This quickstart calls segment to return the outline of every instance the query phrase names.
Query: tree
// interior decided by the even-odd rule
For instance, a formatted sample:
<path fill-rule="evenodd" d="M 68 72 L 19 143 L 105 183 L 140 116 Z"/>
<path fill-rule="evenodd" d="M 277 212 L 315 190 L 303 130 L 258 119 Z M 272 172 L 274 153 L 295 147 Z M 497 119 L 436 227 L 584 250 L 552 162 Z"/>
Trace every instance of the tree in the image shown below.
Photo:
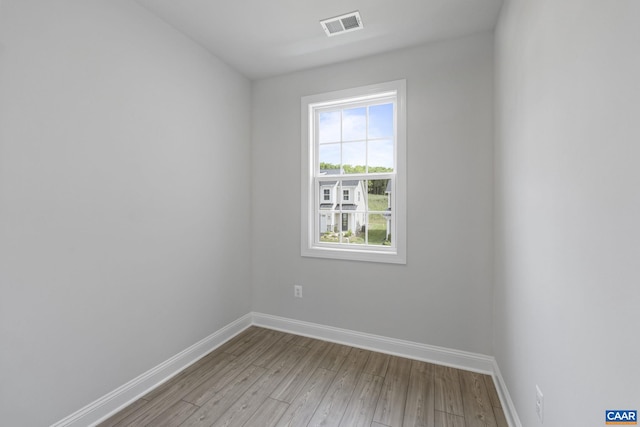
<path fill-rule="evenodd" d="M 388 181 L 387 179 L 381 179 L 377 180 L 367 180 L 367 190 L 369 194 L 383 195 L 385 194 Z M 362 165 L 357 165 L 353 166 L 345 163 L 342 167 L 343 174 L 363 174 L 367 172 L 366 166 Z M 380 166 L 369 166 L 368 171 L 370 173 L 379 173 L 392 172 L 394 169 Z M 320 162 L 320 170 L 340 170 L 342 166 L 324 162 Z"/>

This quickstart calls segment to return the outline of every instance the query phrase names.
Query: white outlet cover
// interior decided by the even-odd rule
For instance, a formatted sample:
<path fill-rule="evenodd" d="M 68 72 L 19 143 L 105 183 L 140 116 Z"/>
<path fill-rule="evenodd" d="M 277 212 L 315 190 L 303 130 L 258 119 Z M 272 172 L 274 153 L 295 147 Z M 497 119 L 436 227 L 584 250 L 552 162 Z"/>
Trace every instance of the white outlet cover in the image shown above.
<path fill-rule="evenodd" d="M 541 423 L 543 423 L 544 405 L 544 397 L 538 385 L 536 385 L 536 412 Z"/>

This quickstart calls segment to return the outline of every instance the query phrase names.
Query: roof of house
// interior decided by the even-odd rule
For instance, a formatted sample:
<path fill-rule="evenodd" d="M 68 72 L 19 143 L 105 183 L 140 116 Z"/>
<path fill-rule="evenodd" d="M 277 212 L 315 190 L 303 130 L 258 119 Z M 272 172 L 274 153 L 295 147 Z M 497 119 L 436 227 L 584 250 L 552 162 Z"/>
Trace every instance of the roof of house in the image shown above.
<path fill-rule="evenodd" d="M 354 204 L 344 204 L 336 206 L 338 207 L 336 208 L 339 209 L 341 208 L 343 211 L 348 210 L 356 210 L 357 208 L 358 207 Z"/>
<path fill-rule="evenodd" d="M 352 211 L 357 209 L 357 205 L 353 204 L 337 204 L 334 210 Z M 324 204 L 320 204 L 320 209 L 323 210 L 329 210 L 333 208 L 333 204 L 327 203 L 322 203 Z"/>
<path fill-rule="evenodd" d="M 353 187 L 357 186 L 360 181 L 358 180 L 343 180 L 342 182 L 342 186 Z M 339 181 L 321 181 L 319 186 L 333 186 Z"/>
<path fill-rule="evenodd" d="M 358 185 L 360 181 L 358 180 L 342 180 L 342 186 L 345 187 L 354 187 Z M 322 187 L 333 186 L 335 185 L 339 182 L 335 180 L 331 180 L 333 181 L 320 181 L 320 186 Z"/>
<path fill-rule="evenodd" d="M 336 175 L 340 174 L 342 170 L 340 169 L 321 169 L 320 172 L 320 174 L 329 175 Z"/>
<path fill-rule="evenodd" d="M 344 172 L 340 169 L 321 169 L 319 174 L 326 175 L 338 175 Z M 349 186 L 353 187 L 357 186 L 360 181 L 358 180 L 343 180 L 342 183 L 343 186 Z M 322 186 L 331 186 L 335 185 L 338 181 L 324 181 L 319 183 Z"/>

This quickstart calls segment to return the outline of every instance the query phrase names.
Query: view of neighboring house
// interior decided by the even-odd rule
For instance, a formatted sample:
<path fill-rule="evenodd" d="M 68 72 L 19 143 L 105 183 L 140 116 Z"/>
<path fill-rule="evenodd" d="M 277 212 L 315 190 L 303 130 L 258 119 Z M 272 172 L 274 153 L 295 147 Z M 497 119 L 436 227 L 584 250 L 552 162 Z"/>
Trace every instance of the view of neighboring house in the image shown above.
<path fill-rule="evenodd" d="M 354 234 L 361 229 L 365 223 L 366 209 L 366 192 L 364 186 L 367 181 L 355 180 L 342 180 L 341 183 L 337 180 L 333 181 L 321 181 L 319 190 L 320 204 L 320 232 L 345 232 L 350 231 Z M 321 175 L 335 175 L 340 173 L 339 169 L 320 170 Z"/>
<path fill-rule="evenodd" d="M 391 211 L 391 204 L 392 182 L 393 181 L 389 180 L 386 187 L 385 192 L 387 196 L 387 203 L 388 201 L 387 211 Z M 386 235 L 385 239 L 389 241 L 391 230 L 391 215 L 392 214 L 388 213 L 383 215 L 386 219 Z"/>

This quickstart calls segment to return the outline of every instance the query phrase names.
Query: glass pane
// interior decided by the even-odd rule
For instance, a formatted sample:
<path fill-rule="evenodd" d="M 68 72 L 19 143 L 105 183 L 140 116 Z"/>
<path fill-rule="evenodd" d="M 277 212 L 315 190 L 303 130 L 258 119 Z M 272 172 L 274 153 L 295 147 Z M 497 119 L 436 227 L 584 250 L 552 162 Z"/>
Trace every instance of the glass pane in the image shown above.
<path fill-rule="evenodd" d="M 348 180 L 346 179 L 342 181 L 342 185 L 339 194 L 340 194 L 340 198 L 339 202 L 342 204 L 341 208 L 345 211 L 366 211 L 366 189 L 367 181 L 353 180 Z"/>
<path fill-rule="evenodd" d="M 369 180 L 367 183 L 367 195 L 368 211 L 385 211 L 390 210 L 391 183 L 391 180 L 388 179 L 384 180 Z"/>
<path fill-rule="evenodd" d="M 319 153 L 320 171 L 329 170 L 340 171 L 340 143 L 337 144 L 328 144 L 319 146 Z"/>
<path fill-rule="evenodd" d="M 325 112 L 319 113 L 319 121 L 318 125 L 319 135 L 319 142 L 320 144 L 332 142 L 339 142 L 341 139 L 341 111 L 336 111 L 334 112 Z"/>
<path fill-rule="evenodd" d="M 346 219 L 348 226 L 346 231 L 343 231 L 342 239 L 343 243 L 356 244 L 364 244 L 365 242 L 364 228 L 366 214 L 363 212 L 343 212 L 343 220 Z"/>
<path fill-rule="evenodd" d="M 364 142 L 358 142 L 342 143 L 342 156 L 344 172 L 345 174 L 354 173 L 365 173 L 366 171 L 365 167 L 366 163 L 366 143 Z"/>
<path fill-rule="evenodd" d="M 378 105 L 369 107 L 369 132 L 368 136 L 370 139 L 375 138 L 392 138 L 394 134 L 393 127 L 393 104 L 388 104 Z"/>
<path fill-rule="evenodd" d="M 339 219 L 339 213 L 329 211 L 327 212 L 320 212 L 319 217 L 318 232 L 319 230 L 319 241 L 325 243 L 339 243 L 340 241 L 339 225 L 336 221 Z"/>
<path fill-rule="evenodd" d="M 332 209 L 335 202 L 337 182 L 335 181 L 331 181 L 329 182 L 325 181 L 318 182 L 319 209 Z"/>
<path fill-rule="evenodd" d="M 366 211 L 367 207 L 367 181 L 351 180 L 344 180 L 342 184 L 343 186 L 343 190 L 349 190 L 349 201 L 354 207 L 353 209 L 360 211 Z M 362 223 L 364 224 L 364 220 Z"/>
<path fill-rule="evenodd" d="M 378 140 L 376 141 L 370 141 L 368 148 L 368 164 L 370 173 L 381 172 L 389 172 L 393 171 L 394 163 L 394 147 L 393 140 Z"/>
<path fill-rule="evenodd" d="M 342 141 L 364 140 L 366 137 L 366 110 L 365 106 L 360 108 L 348 109 L 343 110 L 342 129 Z"/>
<path fill-rule="evenodd" d="M 391 239 L 390 231 L 391 229 L 391 214 L 369 214 L 368 223 L 368 245 L 390 245 Z"/>

